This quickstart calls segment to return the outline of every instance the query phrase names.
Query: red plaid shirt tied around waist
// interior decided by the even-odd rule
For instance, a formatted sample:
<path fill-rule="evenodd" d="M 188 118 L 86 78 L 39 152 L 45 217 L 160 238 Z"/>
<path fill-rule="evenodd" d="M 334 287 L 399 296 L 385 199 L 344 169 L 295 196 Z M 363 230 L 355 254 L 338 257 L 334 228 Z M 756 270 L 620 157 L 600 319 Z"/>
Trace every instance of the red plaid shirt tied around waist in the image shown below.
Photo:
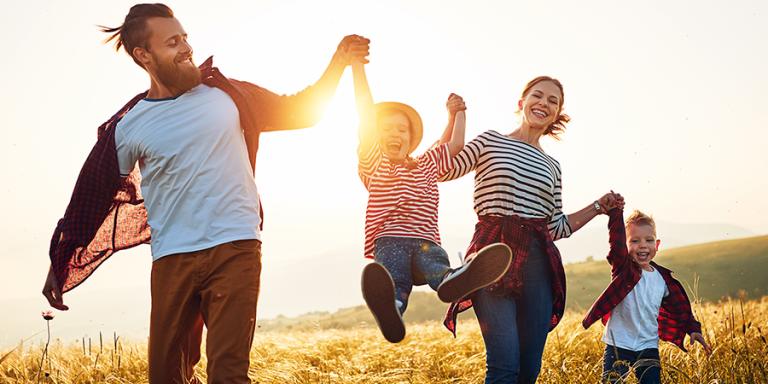
<path fill-rule="evenodd" d="M 638 264 L 631 260 L 626 244 L 626 234 L 623 219 L 623 211 L 617 208 L 609 211 L 609 235 L 610 249 L 607 259 L 611 266 L 612 279 L 609 285 L 592 306 L 582 322 L 583 327 L 587 328 L 599 319 L 606 324 L 613 310 L 632 290 L 641 278 L 642 272 Z M 672 276 L 672 271 L 659 265 L 652 261 L 651 265 L 658 270 L 666 283 L 669 294 L 662 301 L 658 316 L 659 335 L 660 339 L 673 343 L 685 352 L 683 343 L 685 335 L 696 332 L 701 332 L 701 326 L 693 315 L 689 299 L 681 283 Z"/>
<path fill-rule="evenodd" d="M 506 274 L 498 281 L 485 289 L 493 293 L 513 297 L 518 296 L 522 291 L 523 285 L 521 273 L 528 256 L 530 239 L 536 236 L 544 248 L 544 253 L 548 256 L 552 279 L 551 287 L 553 295 L 553 306 L 552 317 L 550 321 L 550 331 L 558 324 L 564 312 L 566 287 L 564 270 L 560 254 L 554 243 L 547 227 L 548 219 L 542 218 L 523 218 L 516 216 L 502 216 L 482 215 L 476 225 L 474 236 L 466 253 L 468 257 L 488 245 L 499 242 L 506 244 L 511 248 L 513 257 L 512 263 Z M 449 308 L 443 324 L 455 335 L 458 314 L 472 307 L 471 299 L 466 298 L 461 301 L 452 303 Z"/>

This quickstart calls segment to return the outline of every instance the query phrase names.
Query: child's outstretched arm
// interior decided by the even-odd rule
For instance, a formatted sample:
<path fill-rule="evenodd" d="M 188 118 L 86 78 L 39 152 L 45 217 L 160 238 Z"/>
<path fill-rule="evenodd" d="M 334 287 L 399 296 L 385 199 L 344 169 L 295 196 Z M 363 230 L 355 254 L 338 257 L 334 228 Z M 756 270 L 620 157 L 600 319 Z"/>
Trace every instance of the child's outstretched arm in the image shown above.
<path fill-rule="evenodd" d="M 445 129 L 441 137 L 437 143 L 437 145 L 445 144 L 450 142 L 453 134 L 453 129 L 455 122 L 455 117 L 457 112 L 466 110 L 466 107 L 462 97 L 451 92 L 446 103 L 446 107 L 448 111 L 449 119 Z"/>
<path fill-rule="evenodd" d="M 361 155 L 367 154 L 377 139 L 375 116 L 373 108 L 373 101 L 364 68 L 364 64 L 360 61 L 354 61 L 352 65 L 356 104 L 359 117 L 359 141 L 358 154 Z"/>
<path fill-rule="evenodd" d="M 453 121 L 450 138 L 448 142 L 448 147 L 451 157 L 455 156 L 464 148 L 465 140 L 466 117 L 465 115 L 466 107 L 462 98 L 457 95 L 452 93 L 449 97 L 447 104 L 448 109 Z"/>
<path fill-rule="evenodd" d="M 626 235 L 623 214 L 624 201 L 622 196 L 611 191 L 609 198 L 599 202 L 601 205 L 608 209 L 607 215 L 609 216 L 609 220 L 608 225 L 610 250 L 607 259 L 612 268 L 612 274 L 614 274 L 620 269 L 624 267 L 630 260 L 626 242 Z"/>
<path fill-rule="evenodd" d="M 455 116 L 451 139 L 448 143 L 448 149 L 451 157 L 455 156 L 464 148 L 465 130 L 466 122 L 465 111 L 458 111 Z"/>

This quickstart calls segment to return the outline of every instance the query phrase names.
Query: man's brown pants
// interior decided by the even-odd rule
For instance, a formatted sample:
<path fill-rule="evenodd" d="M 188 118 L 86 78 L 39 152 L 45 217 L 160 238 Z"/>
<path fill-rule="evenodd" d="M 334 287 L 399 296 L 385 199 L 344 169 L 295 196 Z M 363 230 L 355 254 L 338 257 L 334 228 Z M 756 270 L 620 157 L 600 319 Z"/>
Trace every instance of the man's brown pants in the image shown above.
<path fill-rule="evenodd" d="M 153 262 L 151 278 L 151 294 L 152 300 L 149 345 L 149 383 L 160 384 L 199 382 L 194 376 L 194 367 L 201 357 L 201 347 L 203 324 L 207 329 L 206 350 L 208 383 L 248 383 L 249 354 L 256 322 L 256 313 L 261 267 L 261 243 L 257 240 L 242 240 L 222 244 L 203 250 L 166 256 Z"/>

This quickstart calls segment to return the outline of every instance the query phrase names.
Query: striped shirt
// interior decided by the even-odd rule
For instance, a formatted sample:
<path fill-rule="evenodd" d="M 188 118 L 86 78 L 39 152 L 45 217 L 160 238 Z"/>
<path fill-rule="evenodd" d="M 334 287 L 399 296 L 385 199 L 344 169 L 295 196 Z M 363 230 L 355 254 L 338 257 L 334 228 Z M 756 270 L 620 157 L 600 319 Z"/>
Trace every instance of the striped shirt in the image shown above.
<path fill-rule="evenodd" d="M 415 159 L 416 166 L 411 168 L 405 164 L 392 162 L 381 150 L 378 144 L 374 144 L 367 153 L 360 154 L 358 167 L 359 175 L 369 194 L 366 212 L 365 237 L 365 257 L 373 258 L 375 240 L 386 236 L 416 238 L 427 240 L 439 245 L 438 214 L 439 194 L 436 182 L 451 168 L 451 160 L 447 144 L 434 147 Z"/>
<path fill-rule="evenodd" d="M 544 218 L 548 220 L 547 227 L 554 240 L 570 236 L 572 230 L 565 215 L 562 211 L 561 165 L 553 158 L 530 144 L 510 138 L 490 129 L 468 143 L 452 160 L 452 169 L 443 176 L 440 181 L 453 180 L 475 170 L 474 208 L 478 216 L 486 215 L 507 216 L 514 215 L 525 218 Z"/>

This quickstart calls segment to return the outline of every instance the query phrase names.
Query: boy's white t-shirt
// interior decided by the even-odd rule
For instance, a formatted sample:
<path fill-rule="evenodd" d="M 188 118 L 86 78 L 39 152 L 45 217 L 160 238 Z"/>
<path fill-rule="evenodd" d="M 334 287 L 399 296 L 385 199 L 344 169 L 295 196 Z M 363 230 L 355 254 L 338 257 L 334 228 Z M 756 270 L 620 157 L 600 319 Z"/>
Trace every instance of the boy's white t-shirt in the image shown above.
<path fill-rule="evenodd" d="M 655 267 L 651 272 L 642 270 L 641 278 L 632 290 L 627 295 L 612 311 L 602 339 L 606 344 L 634 351 L 652 348 L 658 348 L 658 315 L 662 300 L 669 294 L 666 282 Z"/>
<path fill-rule="evenodd" d="M 200 85 L 175 98 L 139 101 L 118 123 L 115 134 L 118 161 L 121 175 L 129 174 L 138 160 L 142 178 L 141 187 L 152 235 L 151 245 L 153 260 L 172 254 L 201 250 L 234 240 L 260 239 L 259 226 L 260 222 L 258 193 L 247 153 L 247 149 L 240 125 L 238 109 L 230 97 L 221 89 Z"/>

